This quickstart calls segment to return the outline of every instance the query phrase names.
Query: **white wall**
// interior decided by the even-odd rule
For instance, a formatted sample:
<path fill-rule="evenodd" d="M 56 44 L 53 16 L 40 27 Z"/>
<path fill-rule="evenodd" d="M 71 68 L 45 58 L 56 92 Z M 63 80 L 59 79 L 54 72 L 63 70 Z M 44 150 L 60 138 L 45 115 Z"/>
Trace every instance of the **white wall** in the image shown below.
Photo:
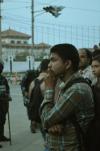
<path fill-rule="evenodd" d="M 12 72 L 22 72 L 28 70 L 29 70 L 29 61 L 28 60 L 24 62 L 13 62 L 12 60 Z M 10 61 L 6 62 L 4 62 L 4 70 L 2 71 L 6 72 L 10 72 Z M 31 69 L 34 69 L 32 68 L 37 69 L 40 63 L 41 62 L 33 62 L 35 63 L 31 62 L 30 61 L 31 65 Z"/>

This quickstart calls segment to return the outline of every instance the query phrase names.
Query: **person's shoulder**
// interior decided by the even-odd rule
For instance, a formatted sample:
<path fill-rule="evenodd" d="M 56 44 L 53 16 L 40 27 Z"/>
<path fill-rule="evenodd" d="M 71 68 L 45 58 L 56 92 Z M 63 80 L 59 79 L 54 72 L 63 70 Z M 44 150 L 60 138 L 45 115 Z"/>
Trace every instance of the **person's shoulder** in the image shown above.
<path fill-rule="evenodd" d="M 35 83 L 35 80 L 34 80 L 30 83 L 30 87 L 33 87 Z"/>
<path fill-rule="evenodd" d="M 81 76 L 75 78 L 71 80 L 70 80 L 66 86 L 66 87 L 71 89 L 72 92 L 72 89 L 78 91 L 86 90 L 90 87 L 91 87 L 90 81 Z"/>
<path fill-rule="evenodd" d="M 40 83 L 41 79 L 39 79 L 38 77 L 36 78 L 35 79 L 31 81 L 30 86 L 30 88 L 34 88 L 34 86 L 38 83 Z"/>

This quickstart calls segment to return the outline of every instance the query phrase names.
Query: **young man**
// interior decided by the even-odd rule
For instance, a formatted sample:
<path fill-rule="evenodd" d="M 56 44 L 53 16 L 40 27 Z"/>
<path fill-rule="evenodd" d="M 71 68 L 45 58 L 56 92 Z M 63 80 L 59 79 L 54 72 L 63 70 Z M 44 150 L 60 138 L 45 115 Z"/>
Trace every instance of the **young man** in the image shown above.
<path fill-rule="evenodd" d="M 88 124 L 94 116 L 94 107 L 92 91 L 90 87 L 87 83 L 81 83 L 83 82 L 73 84 L 69 87 L 67 87 L 70 82 L 80 77 L 80 74 L 78 73 L 79 61 L 79 57 L 77 49 L 72 45 L 70 44 L 59 44 L 52 47 L 50 53 L 50 62 L 48 66 L 48 75 L 45 79 L 45 94 L 43 103 L 41 105 L 40 111 L 42 123 L 47 133 L 46 137 L 47 145 L 49 151 L 79 151 L 80 147 L 82 149 L 83 145 L 80 142 L 75 126 L 73 122 L 73 118 L 77 120 L 84 131 L 86 131 Z"/>
<path fill-rule="evenodd" d="M 84 78 L 86 78 L 92 82 L 94 81 L 94 76 L 91 69 L 92 56 L 92 52 L 86 48 L 83 48 L 78 50 L 80 62 L 79 63 L 79 71 Z"/>
<path fill-rule="evenodd" d="M 96 82 L 93 86 L 94 93 L 95 103 L 95 118 L 93 124 L 93 129 L 92 136 L 90 140 L 91 141 L 90 146 L 90 150 L 92 151 L 96 150 L 94 151 L 98 150 L 99 151 L 100 149 L 100 49 L 96 50 L 93 52 L 92 65 L 91 63 L 92 69 L 93 74 L 97 77 L 97 81 Z"/>
<path fill-rule="evenodd" d="M 0 61 L 0 142 L 3 141 L 10 141 L 10 139 L 4 136 L 4 127 L 6 119 L 6 114 L 8 113 L 9 103 L 10 98 L 11 100 L 10 95 L 10 91 L 7 79 L 2 75 L 2 72 L 4 67 L 3 62 Z"/>

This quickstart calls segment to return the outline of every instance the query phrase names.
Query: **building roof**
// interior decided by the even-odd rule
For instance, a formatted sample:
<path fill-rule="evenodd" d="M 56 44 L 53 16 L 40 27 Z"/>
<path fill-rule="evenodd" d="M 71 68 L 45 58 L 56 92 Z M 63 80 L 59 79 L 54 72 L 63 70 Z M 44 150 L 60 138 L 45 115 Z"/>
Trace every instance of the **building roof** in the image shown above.
<path fill-rule="evenodd" d="M 2 31 L 1 35 L 2 33 L 2 38 L 12 37 L 15 38 L 13 37 L 17 38 L 15 37 L 20 38 L 29 38 L 27 39 L 31 38 L 31 36 L 27 34 L 20 32 L 14 30 L 9 28 L 8 30 Z"/>
<path fill-rule="evenodd" d="M 31 44 L 25 44 L 21 43 L 19 44 L 15 43 L 11 44 L 13 43 L 8 43 L 2 42 L 2 47 L 11 48 L 29 48 L 42 49 L 48 49 L 52 46 L 51 45 L 44 43 L 35 44 L 34 46 Z"/>
<path fill-rule="evenodd" d="M 37 48 L 50 48 L 52 46 L 48 44 L 41 42 L 43 43 L 35 44 L 34 47 Z"/>

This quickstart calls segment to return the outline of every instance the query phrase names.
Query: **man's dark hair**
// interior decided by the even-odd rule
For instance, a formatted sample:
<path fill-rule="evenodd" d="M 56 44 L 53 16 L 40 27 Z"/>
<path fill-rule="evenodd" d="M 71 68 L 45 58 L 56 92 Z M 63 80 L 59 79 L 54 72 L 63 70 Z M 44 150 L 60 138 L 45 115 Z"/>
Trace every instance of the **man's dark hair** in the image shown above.
<path fill-rule="evenodd" d="M 100 49 L 96 49 L 92 54 L 92 60 L 98 60 L 100 63 Z"/>
<path fill-rule="evenodd" d="M 44 71 L 48 69 L 48 65 L 50 61 L 49 59 L 43 59 L 40 65 L 40 72 Z"/>
<path fill-rule="evenodd" d="M 27 71 L 22 79 L 21 84 L 21 88 L 23 91 L 23 87 L 27 93 L 29 90 L 29 86 L 32 81 L 38 76 L 38 71 L 33 69 L 34 70 L 29 70 Z"/>
<path fill-rule="evenodd" d="M 92 61 L 92 52 L 86 48 L 85 49 L 87 56 L 90 60 L 90 65 Z"/>
<path fill-rule="evenodd" d="M 52 47 L 50 51 L 50 53 L 56 53 L 60 56 L 63 61 L 70 60 L 71 60 L 74 72 L 75 71 L 79 70 L 78 69 L 79 63 L 79 55 L 77 50 L 76 47 L 71 44 L 66 44 L 62 43 L 64 44 L 58 44 Z"/>
<path fill-rule="evenodd" d="M 92 53 L 92 57 L 94 57 L 98 55 L 100 55 L 100 49 L 95 49 Z"/>

